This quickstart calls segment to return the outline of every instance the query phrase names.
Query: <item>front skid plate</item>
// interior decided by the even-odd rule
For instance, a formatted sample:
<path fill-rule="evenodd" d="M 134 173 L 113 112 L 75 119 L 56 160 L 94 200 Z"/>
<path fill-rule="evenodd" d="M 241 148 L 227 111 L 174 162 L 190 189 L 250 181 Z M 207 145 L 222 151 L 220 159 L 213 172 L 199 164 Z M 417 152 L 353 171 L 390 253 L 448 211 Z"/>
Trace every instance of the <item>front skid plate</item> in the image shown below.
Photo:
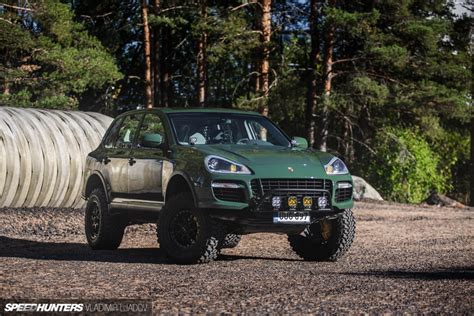
<path fill-rule="evenodd" d="M 300 223 L 290 224 L 287 223 L 283 224 L 273 222 L 274 211 L 269 211 L 261 212 L 251 211 L 247 209 L 237 211 L 233 210 L 209 210 L 211 216 L 216 219 L 224 221 L 230 226 L 234 227 L 234 229 L 243 233 L 271 232 L 292 233 L 297 233 L 302 231 L 309 224 L 298 224 Z M 330 211 L 314 211 L 310 212 L 311 218 L 311 224 L 325 218 L 333 218 L 338 216 L 343 213 L 344 210 L 335 209 Z"/>

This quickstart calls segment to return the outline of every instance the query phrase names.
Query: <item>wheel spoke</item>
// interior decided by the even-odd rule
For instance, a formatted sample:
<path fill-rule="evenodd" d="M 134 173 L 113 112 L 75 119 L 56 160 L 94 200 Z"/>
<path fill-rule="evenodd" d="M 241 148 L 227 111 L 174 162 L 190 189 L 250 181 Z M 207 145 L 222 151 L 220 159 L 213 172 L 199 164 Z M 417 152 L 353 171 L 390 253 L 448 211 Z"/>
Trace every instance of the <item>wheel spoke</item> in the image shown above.
<path fill-rule="evenodd" d="M 189 247 L 196 243 L 197 240 L 198 230 L 197 218 L 188 210 L 182 210 L 177 212 L 171 222 L 170 227 L 170 233 L 172 238 L 179 246 L 184 247 Z"/>
<path fill-rule="evenodd" d="M 97 238 L 100 228 L 100 211 L 98 205 L 94 202 L 91 206 L 90 216 L 89 218 L 89 222 L 91 238 L 93 239 Z"/>

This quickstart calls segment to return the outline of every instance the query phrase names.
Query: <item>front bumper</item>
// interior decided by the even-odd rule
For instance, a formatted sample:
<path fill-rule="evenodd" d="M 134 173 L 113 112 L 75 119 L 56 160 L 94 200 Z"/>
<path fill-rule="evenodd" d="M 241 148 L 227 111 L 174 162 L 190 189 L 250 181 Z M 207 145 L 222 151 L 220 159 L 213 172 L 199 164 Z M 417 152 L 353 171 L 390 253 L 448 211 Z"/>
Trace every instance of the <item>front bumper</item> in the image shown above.
<path fill-rule="evenodd" d="M 342 201 L 336 197 L 342 194 L 336 194 L 338 189 L 338 182 L 352 183 L 351 176 L 344 176 L 331 179 L 267 179 L 250 178 L 242 179 L 215 179 L 196 187 L 196 192 L 199 197 L 198 207 L 208 210 L 212 217 L 226 222 L 234 233 L 241 234 L 261 232 L 300 233 L 308 224 L 300 223 L 282 224 L 273 222 L 273 218 L 280 211 L 286 211 L 309 212 L 311 223 L 327 217 L 336 217 L 346 209 L 353 207 L 353 199 L 349 197 Z M 216 182 L 222 183 L 232 183 L 240 185 L 233 188 L 242 190 L 239 194 L 234 194 L 230 191 L 222 190 L 218 192 L 212 189 L 212 184 Z M 282 198 L 282 207 L 276 209 L 272 204 L 272 196 L 278 196 Z M 309 196 L 313 197 L 313 207 L 305 208 L 302 202 L 304 198 Z M 297 197 L 298 203 L 296 207 L 290 208 L 288 204 L 288 197 Z M 317 203 L 319 197 L 327 197 L 327 205 L 321 208 Z M 311 186 L 307 182 L 318 181 L 318 186 Z M 225 201 L 217 197 L 232 199 L 241 201 Z"/>
<path fill-rule="evenodd" d="M 308 195 L 316 200 L 319 196 L 324 195 L 327 197 L 329 210 L 336 209 L 348 209 L 353 207 L 352 190 L 352 177 L 349 175 L 342 175 L 337 177 L 322 179 L 315 179 L 311 178 L 303 179 L 263 179 L 272 183 L 264 183 L 258 178 L 240 176 L 236 176 L 231 179 L 222 177 L 215 179 L 210 179 L 200 183 L 194 187 L 198 207 L 206 209 L 231 210 L 237 210 L 254 209 L 256 204 L 265 196 L 279 195 L 285 198 L 289 196 L 299 196 L 300 198 Z M 217 192 L 211 188 L 214 182 L 225 182 L 239 184 L 241 187 L 239 194 L 229 195 L 229 191 Z M 298 184 L 290 187 L 285 186 L 286 181 L 324 181 L 324 186 L 311 186 Z M 342 192 L 346 189 L 338 189 L 339 183 L 351 184 L 350 192 Z M 261 210 L 274 211 L 268 202 L 260 207 Z M 274 185 L 274 181 L 283 181 L 283 184 Z"/>

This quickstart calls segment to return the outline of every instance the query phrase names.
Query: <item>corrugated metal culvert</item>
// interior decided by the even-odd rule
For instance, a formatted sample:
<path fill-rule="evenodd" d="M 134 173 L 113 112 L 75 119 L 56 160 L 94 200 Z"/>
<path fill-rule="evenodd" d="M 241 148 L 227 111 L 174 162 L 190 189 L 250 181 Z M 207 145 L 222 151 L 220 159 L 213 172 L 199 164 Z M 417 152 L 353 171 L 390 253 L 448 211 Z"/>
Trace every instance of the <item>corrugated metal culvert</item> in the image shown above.
<path fill-rule="evenodd" d="M 84 165 L 87 154 L 97 147 L 113 118 L 98 113 L 20 108 L 0 107 L 0 207 L 81 207 L 85 204 L 80 195 L 83 182 Z"/>

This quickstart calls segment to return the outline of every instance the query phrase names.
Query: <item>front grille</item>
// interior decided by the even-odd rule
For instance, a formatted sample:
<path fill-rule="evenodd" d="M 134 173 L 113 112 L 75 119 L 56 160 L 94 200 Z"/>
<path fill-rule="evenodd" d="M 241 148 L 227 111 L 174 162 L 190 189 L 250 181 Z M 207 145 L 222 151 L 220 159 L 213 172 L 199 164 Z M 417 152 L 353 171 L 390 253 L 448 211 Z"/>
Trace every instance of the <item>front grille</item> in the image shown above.
<path fill-rule="evenodd" d="M 348 188 L 340 188 L 336 190 L 336 202 L 341 202 L 346 201 L 351 199 L 352 197 L 353 192 L 352 191 L 352 187 Z"/>
<path fill-rule="evenodd" d="M 315 198 L 326 196 L 328 201 L 331 201 L 332 187 L 332 181 L 323 179 L 253 179 L 251 182 L 252 193 L 255 198 L 260 198 L 267 194 L 271 195 L 288 196 L 293 195 L 299 197 L 308 196 Z M 268 195 L 265 204 L 270 204 L 270 198 Z"/>
<path fill-rule="evenodd" d="M 255 196 L 260 196 L 269 192 L 274 191 L 281 191 L 291 193 L 305 192 L 305 191 L 309 192 L 315 190 L 324 190 L 332 192 L 332 180 L 316 179 L 253 179 L 251 182 L 252 191 Z"/>

